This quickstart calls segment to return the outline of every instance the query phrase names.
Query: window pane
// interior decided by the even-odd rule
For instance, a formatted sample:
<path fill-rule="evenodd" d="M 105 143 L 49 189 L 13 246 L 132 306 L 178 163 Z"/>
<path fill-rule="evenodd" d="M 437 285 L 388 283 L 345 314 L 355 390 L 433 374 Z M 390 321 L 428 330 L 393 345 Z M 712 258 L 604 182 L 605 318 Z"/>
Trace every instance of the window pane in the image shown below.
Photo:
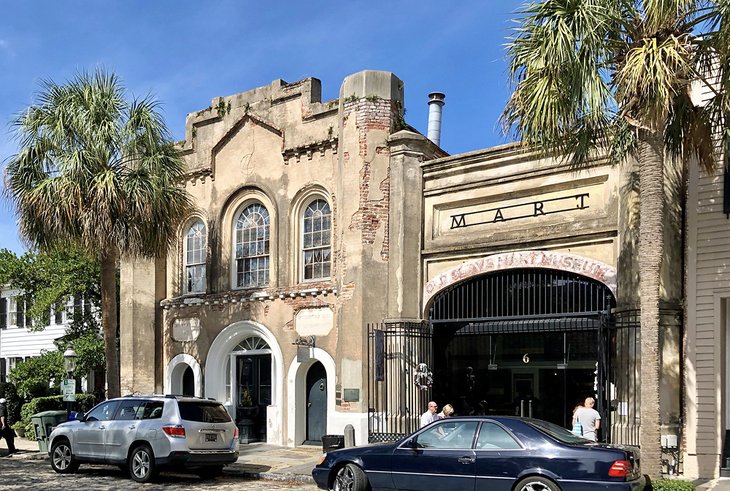
<path fill-rule="evenodd" d="M 521 448 L 520 446 L 508 432 L 501 427 L 493 423 L 484 423 L 481 427 L 476 447 L 478 449 L 517 449 Z"/>
<path fill-rule="evenodd" d="M 302 259 L 304 279 L 329 278 L 330 266 L 331 217 L 331 213 L 328 203 L 324 200 L 318 199 L 311 202 L 307 207 L 304 213 L 302 227 L 303 231 L 302 238 Z"/>
<path fill-rule="evenodd" d="M 471 448 L 474 438 L 478 422 L 456 422 L 442 421 L 431 425 L 426 431 L 417 436 L 417 442 L 419 447 L 426 448 L 456 449 L 464 449 Z"/>
<path fill-rule="evenodd" d="M 255 287 L 268 285 L 268 262 L 270 231 L 269 223 L 270 219 L 267 209 L 259 204 L 251 204 L 242 211 L 237 220 L 235 234 L 236 240 L 235 251 L 237 274 L 237 287 Z"/>

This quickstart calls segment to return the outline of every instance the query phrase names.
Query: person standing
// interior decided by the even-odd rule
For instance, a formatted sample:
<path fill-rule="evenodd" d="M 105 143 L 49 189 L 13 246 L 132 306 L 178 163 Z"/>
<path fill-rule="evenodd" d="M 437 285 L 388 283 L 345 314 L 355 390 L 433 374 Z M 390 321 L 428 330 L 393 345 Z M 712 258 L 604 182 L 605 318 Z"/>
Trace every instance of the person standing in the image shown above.
<path fill-rule="evenodd" d="M 597 433 L 600 427 L 601 415 L 593 408 L 595 404 L 595 399 L 591 397 L 587 397 L 584 402 L 584 406 L 576 408 L 573 420 L 573 425 L 580 424 L 582 431 L 582 437 L 588 440 L 597 441 Z"/>
<path fill-rule="evenodd" d="M 0 398 L 0 438 L 5 438 L 8 448 L 8 457 L 17 452 L 14 443 L 14 430 L 10 427 L 10 422 L 6 398 Z"/>
<path fill-rule="evenodd" d="M 439 419 L 437 412 L 438 405 L 433 401 L 428 402 L 428 407 L 427 411 L 422 414 L 420 420 L 420 428 L 424 427 Z"/>
<path fill-rule="evenodd" d="M 452 417 L 454 412 L 453 406 L 451 404 L 447 404 L 442 408 L 442 412 L 437 415 L 437 419 L 443 419 Z"/>

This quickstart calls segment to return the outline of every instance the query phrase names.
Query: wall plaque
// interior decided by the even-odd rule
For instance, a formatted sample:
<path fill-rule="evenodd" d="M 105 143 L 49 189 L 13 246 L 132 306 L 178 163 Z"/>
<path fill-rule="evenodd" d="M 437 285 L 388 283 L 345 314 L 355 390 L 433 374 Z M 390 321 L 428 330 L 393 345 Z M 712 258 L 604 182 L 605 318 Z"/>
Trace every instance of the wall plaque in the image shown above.
<path fill-rule="evenodd" d="M 173 322 L 172 333 L 173 340 L 177 341 L 186 342 L 195 341 L 198 337 L 200 333 L 200 318 L 178 318 Z"/>
<path fill-rule="evenodd" d="M 301 336 L 325 336 L 332 330 L 334 318 L 332 310 L 328 307 L 323 307 L 319 308 L 309 308 L 299 310 L 295 315 L 295 328 L 297 333 Z"/>

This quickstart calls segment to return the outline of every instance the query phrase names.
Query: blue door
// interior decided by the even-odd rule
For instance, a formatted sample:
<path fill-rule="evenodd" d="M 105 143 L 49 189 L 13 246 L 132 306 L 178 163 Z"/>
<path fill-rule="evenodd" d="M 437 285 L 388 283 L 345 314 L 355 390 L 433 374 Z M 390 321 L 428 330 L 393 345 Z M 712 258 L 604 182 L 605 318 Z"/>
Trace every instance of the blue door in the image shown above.
<path fill-rule="evenodd" d="M 478 421 L 454 422 L 445 419 L 430 425 L 413 437 L 413 444 L 404 443 L 394 451 L 391 470 L 394 485 L 398 491 L 417 491 L 450 490 L 471 491 L 475 490 L 475 482 L 477 459 L 473 447 Z"/>
<path fill-rule="evenodd" d="M 313 444 L 321 441 L 322 436 L 326 434 L 327 416 L 327 380 L 326 371 L 322 363 L 317 362 L 309 368 L 307 375 L 307 432 L 306 441 Z"/>

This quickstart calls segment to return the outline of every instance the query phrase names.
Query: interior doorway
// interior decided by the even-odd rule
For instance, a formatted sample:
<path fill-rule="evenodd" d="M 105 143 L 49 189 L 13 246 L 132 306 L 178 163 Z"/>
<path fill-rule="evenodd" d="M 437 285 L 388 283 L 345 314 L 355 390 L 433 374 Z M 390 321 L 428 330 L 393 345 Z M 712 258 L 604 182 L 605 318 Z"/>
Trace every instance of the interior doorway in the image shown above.
<path fill-rule="evenodd" d="M 430 321 L 433 327 L 433 398 L 441 406 L 449 402 L 460 415 L 474 414 L 519 415 L 543 419 L 568 428 L 574 407 L 590 395 L 598 401 L 597 408 L 605 418 L 609 415 L 609 382 L 606 368 L 610 343 L 608 327 L 615 301 L 609 288 L 598 281 L 569 272 L 545 269 L 511 269 L 474 277 L 442 292 L 435 300 L 430 310 Z"/>

